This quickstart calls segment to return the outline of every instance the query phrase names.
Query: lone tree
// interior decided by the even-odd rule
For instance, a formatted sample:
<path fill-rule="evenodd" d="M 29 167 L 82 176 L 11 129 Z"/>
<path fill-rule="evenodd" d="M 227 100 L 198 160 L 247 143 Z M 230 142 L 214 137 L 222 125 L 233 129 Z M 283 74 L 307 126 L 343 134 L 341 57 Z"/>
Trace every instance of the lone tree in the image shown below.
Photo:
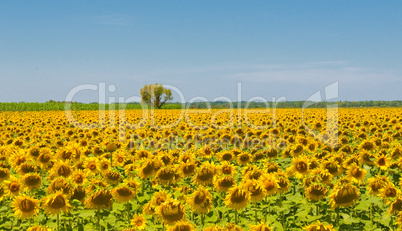
<path fill-rule="evenodd" d="M 172 100 L 173 99 L 171 90 L 169 89 L 164 88 L 162 84 L 154 83 L 156 84 L 150 85 L 145 85 L 140 91 L 142 102 L 146 104 L 151 105 L 155 108 L 156 108 L 160 109 L 168 100 Z"/>

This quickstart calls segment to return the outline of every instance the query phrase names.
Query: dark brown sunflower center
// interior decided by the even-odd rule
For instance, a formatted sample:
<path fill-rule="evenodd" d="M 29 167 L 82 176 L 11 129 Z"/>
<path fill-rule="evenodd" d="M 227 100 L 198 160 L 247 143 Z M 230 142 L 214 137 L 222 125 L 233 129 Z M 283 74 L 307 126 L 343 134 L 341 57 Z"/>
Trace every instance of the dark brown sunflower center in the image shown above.
<path fill-rule="evenodd" d="M 239 204 L 245 201 L 246 200 L 246 196 L 244 192 L 243 194 L 240 190 L 235 190 L 237 191 L 234 191 L 230 199 L 231 199 L 231 202 L 234 203 Z"/>
<path fill-rule="evenodd" d="M 35 209 L 35 204 L 32 200 L 26 199 L 25 199 L 20 202 L 19 207 L 21 211 L 26 213 L 31 212 Z"/>
<path fill-rule="evenodd" d="M 303 162 L 300 162 L 296 164 L 296 169 L 297 171 L 302 173 L 303 172 L 307 171 L 308 168 L 307 163 Z"/>
<path fill-rule="evenodd" d="M 32 175 L 25 178 L 25 184 L 28 186 L 33 186 L 37 185 L 41 182 L 41 178 L 40 177 L 35 175 Z"/>
<path fill-rule="evenodd" d="M 117 194 L 118 192 L 119 196 L 125 197 L 129 197 L 129 196 L 133 195 L 133 191 L 128 188 L 124 187 L 125 188 L 121 188 L 117 189 Z"/>
<path fill-rule="evenodd" d="M 96 168 L 96 164 L 94 163 L 90 163 L 88 166 L 89 169 L 91 170 L 95 170 Z"/>
<path fill-rule="evenodd" d="M 378 163 L 379 166 L 385 166 L 386 165 L 386 161 L 385 158 L 380 158 L 377 163 Z"/>
<path fill-rule="evenodd" d="M 363 173 L 360 169 L 356 168 L 354 168 L 351 173 L 351 175 L 355 178 L 360 178 L 363 174 Z"/>
<path fill-rule="evenodd" d="M 65 177 L 70 175 L 71 174 L 71 170 L 68 166 L 64 165 L 60 166 L 58 170 L 58 174 L 61 176 L 65 176 Z"/>
<path fill-rule="evenodd" d="M 53 199 L 49 204 L 49 207 L 53 209 L 60 209 L 65 207 L 66 205 L 66 199 L 61 195 L 59 195 L 54 198 Z"/>
<path fill-rule="evenodd" d="M 9 188 L 11 192 L 15 192 L 19 190 L 20 186 L 18 183 L 14 182 L 12 182 L 9 187 Z"/>
<path fill-rule="evenodd" d="M 195 166 L 193 164 L 189 164 L 183 167 L 183 173 L 187 175 L 190 174 L 192 174 L 195 170 Z"/>

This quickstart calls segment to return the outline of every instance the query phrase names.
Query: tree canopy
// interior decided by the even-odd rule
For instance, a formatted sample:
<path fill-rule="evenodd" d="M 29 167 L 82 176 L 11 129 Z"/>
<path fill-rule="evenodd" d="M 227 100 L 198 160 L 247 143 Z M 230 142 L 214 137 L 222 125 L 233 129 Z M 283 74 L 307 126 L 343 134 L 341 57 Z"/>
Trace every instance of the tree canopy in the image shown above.
<path fill-rule="evenodd" d="M 171 90 L 169 89 L 164 88 L 162 84 L 155 83 L 150 85 L 145 85 L 140 91 L 142 103 L 144 103 L 150 106 L 152 106 L 159 109 L 168 101 L 173 99 Z"/>

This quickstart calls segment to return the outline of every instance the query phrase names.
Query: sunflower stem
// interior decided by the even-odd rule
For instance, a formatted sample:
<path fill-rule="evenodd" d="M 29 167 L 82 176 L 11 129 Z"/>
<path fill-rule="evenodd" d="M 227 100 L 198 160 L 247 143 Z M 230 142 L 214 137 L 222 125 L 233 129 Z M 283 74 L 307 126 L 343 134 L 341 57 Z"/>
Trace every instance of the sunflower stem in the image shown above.
<path fill-rule="evenodd" d="M 370 207 L 370 226 L 372 229 L 373 225 L 373 205 L 371 202 Z"/>
<path fill-rule="evenodd" d="M 254 205 L 255 203 L 255 223 L 258 224 L 258 215 L 257 214 L 258 210 L 257 201 L 255 201 Z"/>
<path fill-rule="evenodd" d="M 61 230 L 60 229 L 60 217 L 58 216 L 60 216 L 58 212 L 57 214 L 57 231 Z"/>
<path fill-rule="evenodd" d="M 336 227 L 340 226 L 339 225 L 340 213 L 340 209 L 338 208 L 335 209 L 336 213 Z"/>
<path fill-rule="evenodd" d="M 316 203 L 316 216 L 320 215 L 319 214 L 319 205 L 320 204 Z"/>
<path fill-rule="evenodd" d="M 236 208 L 235 211 L 235 224 L 238 225 L 238 213 Z"/>
<path fill-rule="evenodd" d="M 113 168 L 113 152 L 110 152 L 110 164 L 111 166 L 109 167 Z"/>
<path fill-rule="evenodd" d="M 130 214 L 129 207 L 129 202 L 127 202 L 125 207 L 126 207 L 127 221 L 129 225 L 130 223 L 130 216 L 129 212 Z"/>
<path fill-rule="evenodd" d="M 98 207 L 97 220 L 97 225 L 99 230 L 101 230 L 100 221 L 100 207 Z"/>
<path fill-rule="evenodd" d="M 201 213 L 201 223 L 202 227 L 204 227 L 205 215 L 204 213 Z"/>

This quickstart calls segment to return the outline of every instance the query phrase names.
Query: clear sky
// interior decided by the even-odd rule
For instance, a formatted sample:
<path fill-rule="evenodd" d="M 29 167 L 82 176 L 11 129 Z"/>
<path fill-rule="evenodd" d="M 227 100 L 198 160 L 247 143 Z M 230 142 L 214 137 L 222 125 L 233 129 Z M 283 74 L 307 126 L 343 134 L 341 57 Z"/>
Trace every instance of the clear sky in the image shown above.
<path fill-rule="evenodd" d="M 284 97 L 288 100 L 305 100 L 318 91 L 337 81 L 339 88 L 338 100 L 402 100 L 402 1 L 345 0 L 341 1 L 265 1 L 219 0 L 165 1 L 83 1 L 79 0 L 61 1 L 6 1 L 0 0 L 0 102 L 44 102 L 50 100 L 63 101 L 72 88 L 82 84 L 98 84 L 103 81 L 107 86 L 115 85 L 116 91 L 107 96 L 124 97 L 139 96 L 139 90 L 143 85 L 157 82 L 174 86 L 181 91 L 186 101 L 196 97 L 204 97 L 211 101 L 216 97 L 226 97 L 237 101 L 239 82 L 242 86 L 240 99 L 247 100 L 254 96 L 268 99 Z M 93 91 L 80 91 L 73 101 L 92 102 L 97 101 L 97 93 Z M 175 102 L 179 100 L 176 93 Z"/>

